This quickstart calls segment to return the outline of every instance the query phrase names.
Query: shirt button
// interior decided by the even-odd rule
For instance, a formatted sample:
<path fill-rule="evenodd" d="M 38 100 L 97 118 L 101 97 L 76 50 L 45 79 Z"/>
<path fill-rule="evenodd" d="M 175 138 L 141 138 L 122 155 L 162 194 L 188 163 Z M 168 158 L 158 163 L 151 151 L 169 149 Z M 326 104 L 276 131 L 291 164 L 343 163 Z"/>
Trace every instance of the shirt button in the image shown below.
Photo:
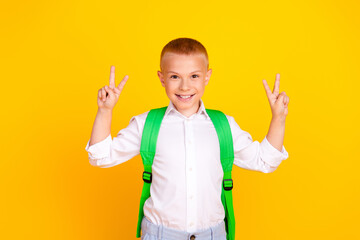
<path fill-rule="evenodd" d="M 188 198 L 193 199 L 193 195 L 192 195 Z"/>
<path fill-rule="evenodd" d="M 191 228 L 194 224 L 192 221 L 190 224 Z"/>
<path fill-rule="evenodd" d="M 192 171 L 192 168 L 190 166 L 189 171 Z"/>

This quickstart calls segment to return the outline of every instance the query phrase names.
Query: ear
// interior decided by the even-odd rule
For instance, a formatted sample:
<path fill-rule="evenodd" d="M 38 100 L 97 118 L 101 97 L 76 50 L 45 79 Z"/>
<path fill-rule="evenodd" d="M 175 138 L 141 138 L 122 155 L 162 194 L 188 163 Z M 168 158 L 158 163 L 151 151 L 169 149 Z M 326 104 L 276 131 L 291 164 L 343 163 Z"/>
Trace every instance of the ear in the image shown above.
<path fill-rule="evenodd" d="M 206 74 L 205 79 L 205 85 L 207 85 L 210 79 L 212 73 L 212 69 L 209 69 Z"/>
<path fill-rule="evenodd" d="M 165 87 L 165 84 L 163 75 L 161 71 L 157 71 L 157 74 L 160 80 L 163 87 Z"/>

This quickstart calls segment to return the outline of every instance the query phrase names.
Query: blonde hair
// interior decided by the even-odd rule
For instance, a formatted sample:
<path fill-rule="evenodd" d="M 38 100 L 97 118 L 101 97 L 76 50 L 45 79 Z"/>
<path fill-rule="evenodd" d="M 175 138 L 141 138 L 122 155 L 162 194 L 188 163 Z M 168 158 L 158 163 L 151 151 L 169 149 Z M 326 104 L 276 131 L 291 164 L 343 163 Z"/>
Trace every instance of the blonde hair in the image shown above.
<path fill-rule="evenodd" d="M 206 49 L 200 42 L 194 39 L 190 38 L 177 38 L 167 43 L 163 48 L 160 57 L 160 68 L 161 66 L 162 58 L 166 52 L 170 52 L 180 54 L 185 54 L 187 55 L 199 53 L 205 55 L 207 62 L 207 68 L 209 67 L 209 63 L 208 56 Z"/>

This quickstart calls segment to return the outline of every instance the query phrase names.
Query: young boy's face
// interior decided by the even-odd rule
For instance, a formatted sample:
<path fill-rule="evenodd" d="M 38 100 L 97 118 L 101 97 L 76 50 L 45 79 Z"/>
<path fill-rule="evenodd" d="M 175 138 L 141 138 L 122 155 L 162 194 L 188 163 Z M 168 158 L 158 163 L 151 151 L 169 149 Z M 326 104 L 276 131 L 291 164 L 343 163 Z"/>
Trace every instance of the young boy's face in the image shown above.
<path fill-rule="evenodd" d="M 198 53 L 189 55 L 172 53 L 173 52 L 166 52 L 163 57 L 161 63 L 161 71 L 158 71 L 158 75 L 162 85 L 165 89 L 167 95 L 178 111 L 187 117 L 189 117 L 198 111 L 200 104 L 200 100 L 208 83 L 213 69 L 207 69 L 207 61 L 204 54 Z"/>

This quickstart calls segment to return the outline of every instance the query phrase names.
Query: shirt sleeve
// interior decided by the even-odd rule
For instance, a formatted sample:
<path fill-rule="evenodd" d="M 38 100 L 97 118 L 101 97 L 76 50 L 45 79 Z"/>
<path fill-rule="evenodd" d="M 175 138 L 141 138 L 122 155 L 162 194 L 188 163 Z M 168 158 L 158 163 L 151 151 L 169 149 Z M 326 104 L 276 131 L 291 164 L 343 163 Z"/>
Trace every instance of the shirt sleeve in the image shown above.
<path fill-rule="evenodd" d="M 241 129 L 232 116 L 227 116 L 230 124 L 231 130 L 233 136 L 234 152 L 234 164 L 240 167 L 245 169 L 263 172 L 268 173 L 275 171 L 282 161 L 288 158 L 288 153 L 283 145 L 282 147 L 282 151 L 280 151 L 270 144 L 265 136 L 261 143 L 258 141 L 253 141 L 251 135 L 247 132 Z"/>
<path fill-rule="evenodd" d="M 144 124 L 144 117 L 146 120 L 147 112 L 137 116 L 132 117 L 127 127 L 122 129 L 118 132 L 117 136 L 112 139 L 111 134 L 101 141 L 90 146 L 89 147 L 90 140 L 88 140 L 85 150 L 88 152 L 88 157 L 90 164 L 97 167 L 106 168 L 114 166 L 125 162 L 129 160 L 140 153 L 141 137 Z"/>

